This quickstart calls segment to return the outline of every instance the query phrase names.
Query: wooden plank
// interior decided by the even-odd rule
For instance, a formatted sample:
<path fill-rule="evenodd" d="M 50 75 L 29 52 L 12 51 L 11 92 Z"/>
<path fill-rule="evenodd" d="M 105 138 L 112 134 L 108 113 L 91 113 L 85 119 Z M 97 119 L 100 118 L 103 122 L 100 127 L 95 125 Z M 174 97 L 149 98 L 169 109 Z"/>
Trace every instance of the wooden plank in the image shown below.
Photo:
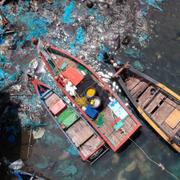
<path fill-rule="evenodd" d="M 171 100 L 171 99 L 168 98 L 164 101 L 166 102 L 175 108 L 178 106 L 176 103 Z"/>
<path fill-rule="evenodd" d="M 177 127 L 176 126 L 180 123 L 180 111 L 176 109 L 174 109 L 174 110 L 168 117 L 165 122 L 173 129 Z"/>
<path fill-rule="evenodd" d="M 137 97 L 138 95 L 139 94 L 143 92 L 147 86 L 148 86 L 146 82 L 141 82 L 131 90 L 130 93 L 133 97 Z"/>
<path fill-rule="evenodd" d="M 114 131 L 114 129 L 111 123 L 112 122 L 104 121 L 104 124 L 99 128 L 102 133 L 107 137 Z"/>
<path fill-rule="evenodd" d="M 164 133 L 168 134 L 171 138 L 175 136 L 175 134 L 179 131 L 180 127 L 180 123 L 175 127 L 177 128 L 172 129 L 166 122 L 165 120 L 164 122 L 161 126 L 161 128 L 166 132 Z"/>
<path fill-rule="evenodd" d="M 175 135 L 175 131 L 172 131 L 174 130 L 170 127 L 169 126 L 165 121 L 161 126 L 161 129 L 166 133 L 164 134 L 168 134 L 166 135 L 170 137 L 169 138 L 173 137 Z"/>
<path fill-rule="evenodd" d="M 132 90 L 130 93 L 131 93 L 134 99 L 138 99 L 137 98 L 148 86 L 149 85 L 145 82 L 141 82 L 133 89 Z"/>
<path fill-rule="evenodd" d="M 163 102 L 163 103 L 152 116 L 152 117 L 158 124 L 162 124 L 167 118 L 174 109 L 174 107 L 169 104 L 165 102 Z"/>
<path fill-rule="evenodd" d="M 159 104 L 163 99 L 165 97 L 162 93 L 158 93 L 153 100 L 145 109 L 145 111 L 150 114 L 151 114 L 152 111 L 158 106 L 159 106 Z"/>
<path fill-rule="evenodd" d="M 70 137 L 77 147 L 78 147 L 86 141 L 87 139 L 91 137 L 94 133 L 90 127 L 82 120 L 80 120 L 78 121 L 69 128 L 68 129 L 66 132 L 68 135 Z"/>
<path fill-rule="evenodd" d="M 107 137 L 114 131 L 113 124 L 114 119 L 115 117 L 114 118 L 113 113 L 109 107 L 106 107 L 103 111 L 103 121 L 104 121 L 102 126 L 99 127 L 100 131 Z"/>
<path fill-rule="evenodd" d="M 54 62 L 54 63 L 59 70 L 60 70 L 63 63 L 64 63 L 63 59 L 56 59 Z"/>
<path fill-rule="evenodd" d="M 128 90 L 130 91 L 141 81 L 139 79 L 131 77 L 130 77 L 125 81 L 127 82 L 125 82 Z"/>
<path fill-rule="evenodd" d="M 117 141 L 118 144 L 122 142 L 126 134 L 127 134 L 126 131 L 125 132 L 123 128 L 119 129 L 119 130 L 114 132 L 115 137 L 116 135 Z"/>
<path fill-rule="evenodd" d="M 128 116 L 125 121 L 125 123 L 123 127 L 123 128 L 128 134 L 131 130 L 131 129 L 135 127 L 136 125 L 136 124 L 130 116 Z"/>
<path fill-rule="evenodd" d="M 121 143 L 120 142 L 118 138 L 116 137 L 115 133 L 112 133 L 112 134 L 108 136 L 108 138 L 115 148 L 117 145 L 117 144 Z"/>
<path fill-rule="evenodd" d="M 128 116 L 124 122 L 124 125 L 117 131 L 113 131 L 113 133 L 108 137 L 113 141 L 118 144 L 123 141 L 124 137 L 133 129 L 136 124 L 135 123 L 131 118 L 131 117 Z"/>
<path fill-rule="evenodd" d="M 153 94 L 151 94 L 151 90 L 156 88 L 153 86 L 149 86 L 146 90 L 138 99 L 138 105 L 142 107 L 142 109 L 151 101 L 154 96 L 155 96 L 156 92 Z"/>
<path fill-rule="evenodd" d="M 99 147 L 103 142 L 103 141 L 99 136 L 95 135 L 93 135 L 88 141 L 81 145 L 79 149 L 82 154 L 86 157 L 87 157 Z"/>

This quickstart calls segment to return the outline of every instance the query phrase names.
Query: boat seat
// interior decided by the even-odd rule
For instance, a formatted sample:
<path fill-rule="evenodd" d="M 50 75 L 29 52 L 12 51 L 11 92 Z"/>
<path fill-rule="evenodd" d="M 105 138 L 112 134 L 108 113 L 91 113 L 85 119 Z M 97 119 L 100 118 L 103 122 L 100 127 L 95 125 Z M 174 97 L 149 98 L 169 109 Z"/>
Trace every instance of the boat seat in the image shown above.
<path fill-rule="evenodd" d="M 54 92 L 50 90 L 48 91 L 47 91 L 40 96 L 45 100 L 49 97 L 54 93 Z"/>
<path fill-rule="evenodd" d="M 68 128 L 66 132 L 67 134 L 72 140 L 76 146 L 77 147 L 78 147 L 88 140 L 88 139 L 92 137 L 94 133 L 93 131 L 84 120 L 80 119 L 82 120 L 80 120 L 76 122 L 70 127 Z"/>
<path fill-rule="evenodd" d="M 176 109 L 168 116 L 168 117 L 165 122 L 173 129 L 176 128 L 176 127 L 179 123 L 180 121 L 180 117 L 179 119 L 180 115 L 180 111 Z"/>
<path fill-rule="evenodd" d="M 54 93 L 50 95 L 45 98 L 45 102 L 46 104 L 49 108 L 54 104 L 60 100 L 60 98 Z"/>
<path fill-rule="evenodd" d="M 70 127 L 75 121 L 77 121 L 79 117 L 73 109 L 69 107 L 67 107 L 62 113 L 61 112 L 57 118 L 58 123 L 63 124 L 65 127 L 66 128 Z"/>
<path fill-rule="evenodd" d="M 56 102 L 56 103 L 49 107 L 50 111 L 54 114 L 52 115 L 57 115 L 61 112 L 66 108 L 66 105 L 61 99 Z"/>
<path fill-rule="evenodd" d="M 85 156 L 83 157 L 86 157 L 97 149 L 103 142 L 103 141 L 99 136 L 94 134 L 90 139 L 80 146 L 80 148 L 79 148 L 81 153 Z"/>

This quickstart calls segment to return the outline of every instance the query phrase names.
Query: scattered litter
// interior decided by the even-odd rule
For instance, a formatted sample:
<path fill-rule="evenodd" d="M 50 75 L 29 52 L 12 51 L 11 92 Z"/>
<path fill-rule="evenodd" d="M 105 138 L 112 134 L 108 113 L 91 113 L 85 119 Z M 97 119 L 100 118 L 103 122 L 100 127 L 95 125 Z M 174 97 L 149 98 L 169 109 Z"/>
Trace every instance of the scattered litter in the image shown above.
<path fill-rule="evenodd" d="M 108 52 L 110 50 L 104 45 L 103 44 L 100 48 L 99 54 L 97 56 L 97 60 L 99 61 L 103 61 L 104 59 L 104 54 Z"/>
<path fill-rule="evenodd" d="M 42 138 L 45 132 L 45 129 L 43 128 L 38 128 L 37 130 L 33 130 L 33 135 L 34 139 L 38 139 Z"/>
<path fill-rule="evenodd" d="M 11 86 L 12 90 L 20 92 L 19 91 L 21 90 L 22 86 L 21 84 L 15 84 L 17 85 L 13 85 L 12 88 Z"/>
<path fill-rule="evenodd" d="M 23 161 L 20 159 L 18 160 L 17 160 L 10 164 L 9 167 L 10 169 L 17 170 L 21 169 L 24 165 Z"/>

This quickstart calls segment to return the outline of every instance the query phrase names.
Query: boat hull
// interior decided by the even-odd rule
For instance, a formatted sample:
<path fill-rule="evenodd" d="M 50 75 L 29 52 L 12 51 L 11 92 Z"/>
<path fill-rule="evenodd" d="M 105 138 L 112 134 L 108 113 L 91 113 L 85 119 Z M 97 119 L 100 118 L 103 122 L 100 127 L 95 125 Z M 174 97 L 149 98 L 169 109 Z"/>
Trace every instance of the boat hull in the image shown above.
<path fill-rule="evenodd" d="M 152 118 L 150 114 L 145 111 L 142 106 L 138 103 L 136 98 L 133 98 L 132 91 L 134 90 L 129 91 L 125 82 L 128 78 L 129 77 L 124 78 L 124 76 L 128 76 L 128 73 L 137 77 L 143 82 L 144 81 L 151 85 L 157 89 L 159 89 L 159 91 L 169 99 L 177 104 L 177 111 L 179 110 L 180 98 L 180 96 L 162 84 L 153 79 L 146 75 L 142 73 L 131 67 L 127 68 L 129 69 L 124 69 L 121 73 L 116 79 L 117 81 L 120 85 L 130 101 L 131 102 L 142 117 L 161 137 L 167 142 L 170 144 L 173 149 L 180 153 L 180 146 L 177 144 L 172 142 L 172 138 L 166 132 L 162 127 L 161 129 L 161 124 L 158 124 L 158 122 L 156 119 Z M 177 122 L 177 128 L 176 132 L 180 132 L 180 128 L 178 128 L 179 124 Z M 179 117 L 180 120 L 179 113 L 178 114 L 177 112 L 178 116 L 176 119 Z M 145 98 L 148 99 L 148 96 Z M 142 96 L 141 94 L 140 99 Z M 135 88 L 137 86 L 136 84 Z"/>

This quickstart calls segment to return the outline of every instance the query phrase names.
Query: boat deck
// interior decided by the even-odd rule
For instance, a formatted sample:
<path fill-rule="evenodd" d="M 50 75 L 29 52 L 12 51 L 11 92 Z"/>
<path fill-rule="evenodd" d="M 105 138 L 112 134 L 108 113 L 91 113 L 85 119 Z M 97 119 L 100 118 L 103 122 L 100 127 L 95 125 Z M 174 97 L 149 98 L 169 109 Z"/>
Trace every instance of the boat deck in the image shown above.
<path fill-rule="evenodd" d="M 69 94 L 66 89 L 67 80 L 69 81 L 75 86 L 75 90 L 74 95 L 70 95 L 75 104 L 77 103 L 77 99 L 85 96 L 85 94 L 88 88 L 91 87 L 95 88 L 97 92 L 96 96 L 98 96 L 101 100 L 101 106 L 97 108 L 92 108 L 86 104 L 87 109 L 95 114 L 95 117 L 91 117 L 86 110 L 84 111 L 82 106 L 78 104 L 78 108 L 80 108 L 80 110 L 85 116 L 88 121 L 97 131 L 106 142 L 110 146 L 113 151 L 117 151 L 121 145 L 125 143 L 132 134 L 140 127 L 140 123 L 128 112 L 126 108 L 124 109 L 123 105 L 115 98 L 109 90 L 105 89 L 103 84 L 94 76 L 92 72 L 81 64 L 75 61 L 71 58 L 60 55 L 60 53 L 56 54 L 53 52 L 49 53 L 55 66 L 56 72 L 57 73 L 53 75 L 59 78 L 56 81 L 61 82 L 61 86 L 64 83 L 63 87 L 69 97 Z M 81 141 L 81 137 L 79 139 L 76 145 L 78 146 Z M 87 133 L 88 137 L 92 134 Z M 69 73 L 68 71 L 71 67 L 71 71 Z M 110 100 L 110 96 L 112 99 L 114 100 Z"/>
<path fill-rule="evenodd" d="M 135 76 L 131 76 L 126 79 L 125 78 L 125 83 L 128 90 L 135 101 L 151 118 L 170 138 L 171 140 L 180 130 L 180 107 L 179 103 L 177 103 L 159 88 L 151 83 L 139 78 Z"/>

